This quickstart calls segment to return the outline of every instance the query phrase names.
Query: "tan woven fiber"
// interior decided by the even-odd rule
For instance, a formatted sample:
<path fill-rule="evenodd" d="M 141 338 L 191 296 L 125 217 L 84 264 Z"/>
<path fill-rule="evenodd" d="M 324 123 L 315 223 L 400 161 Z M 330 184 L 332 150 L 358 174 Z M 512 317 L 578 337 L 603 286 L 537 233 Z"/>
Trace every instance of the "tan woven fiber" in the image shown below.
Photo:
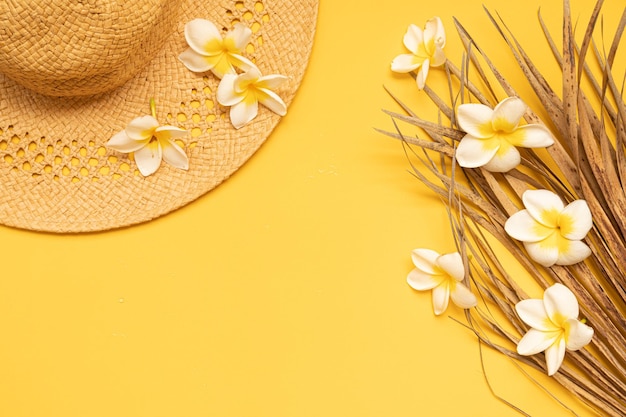
<path fill-rule="evenodd" d="M 92 1 L 60 0 L 22 0 L 20 1 L 0 2 L 0 20 L 3 26 L 0 30 L 0 71 L 17 82 L 39 93 L 56 96 L 92 95 L 113 89 L 125 83 L 150 62 L 163 46 L 177 23 L 181 0 Z"/>
<path fill-rule="evenodd" d="M 254 31 L 244 55 L 255 62 L 263 74 L 282 74 L 291 77 L 277 92 L 287 104 L 291 102 L 302 79 L 312 47 L 318 6 L 318 0 L 223 0 L 219 1 L 165 0 L 52 0 L 0 0 L 0 172 L 0 222 L 10 226 L 52 232 L 81 232 L 103 230 L 144 222 L 167 213 L 192 201 L 221 183 L 242 165 L 262 144 L 281 118 L 262 106 L 253 122 L 238 130 L 229 123 L 228 110 L 217 103 L 215 94 L 219 80 L 212 73 L 198 74 L 189 71 L 177 58 L 187 47 L 183 32 L 185 23 L 195 18 L 204 18 L 212 21 L 225 32 L 239 20 Z M 145 177 L 140 174 L 131 156 L 113 151 L 103 145 L 136 117 L 150 114 L 150 98 L 155 100 L 159 123 L 177 126 L 190 131 L 180 144 L 188 155 L 190 168 L 186 171 L 175 169 L 164 162 L 155 174 Z M 109 87 L 115 88 L 97 95 L 63 97 L 57 95 L 89 94 Z M 167 19 L 177 16 L 169 31 Z M 143 21 L 142 28 L 137 28 L 134 18 Z M 10 39 L 17 44 L 9 47 L 5 39 Z M 34 88 L 51 95 L 41 95 Z M 116 82 L 124 83 L 115 89 Z"/>

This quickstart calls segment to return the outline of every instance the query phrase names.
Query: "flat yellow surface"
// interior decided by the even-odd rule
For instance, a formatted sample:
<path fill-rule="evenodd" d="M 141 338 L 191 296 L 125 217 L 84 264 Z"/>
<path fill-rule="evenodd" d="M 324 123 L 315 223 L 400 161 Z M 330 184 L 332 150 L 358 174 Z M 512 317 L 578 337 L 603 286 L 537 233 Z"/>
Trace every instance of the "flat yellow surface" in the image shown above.
<path fill-rule="evenodd" d="M 422 26 L 429 17 L 440 15 L 448 31 L 447 55 L 459 63 L 461 46 L 453 28 L 452 17 L 456 15 L 514 77 L 521 77 L 480 5 L 499 12 L 526 47 L 553 69 L 552 58 L 536 45 L 544 43 L 536 17 L 541 0 L 516 2 L 493 0 L 384 1 L 322 0 L 312 58 L 299 93 L 278 127 L 258 153 L 228 181 L 194 203 L 150 223 L 110 232 L 69 236 L 36 233 L 0 227 L 0 254 L 3 265 L 0 281 L 0 417 L 308 417 L 518 416 L 491 393 L 484 377 L 476 338 L 448 316 L 463 318 L 460 310 L 452 306 L 444 316 L 433 317 L 429 293 L 416 293 L 406 283 L 412 248 L 427 247 L 443 252 L 454 250 L 444 206 L 407 172 L 409 166 L 399 143 L 373 130 L 393 128 L 381 108 L 397 110 L 383 84 L 411 103 L 424 103 L 410 77 L 391 74 L 388 63 L 403 50 L 402 38 L 409 22 Z M 571 415 L 504 358 L 485 350 L 484 367 L 495 392 L 533 416 Z M 531 375 L 584 416 L 589 411 L 543 375 L 532 370 Z M 555 33 L 560 30 L 560 3 L 552 0 L 541 9 Z M 575 16 L 588 16 L 593 0 L 574 2 Z M 443 86 L 444 72 L 433 69 L 431 79 Z M 613 0 L 606 7 L 621 14 L 621 1 Z"/>

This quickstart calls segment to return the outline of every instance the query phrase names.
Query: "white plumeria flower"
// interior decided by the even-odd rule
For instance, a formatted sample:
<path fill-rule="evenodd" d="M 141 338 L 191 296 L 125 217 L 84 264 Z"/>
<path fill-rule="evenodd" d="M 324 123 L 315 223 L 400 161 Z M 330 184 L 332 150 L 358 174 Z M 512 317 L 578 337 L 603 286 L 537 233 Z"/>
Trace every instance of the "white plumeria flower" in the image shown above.
<path fill-rule="evenodd" d="M 533 260 L 546 267 L 554 265 L 570 265 L 582 261 L 591 254 L 590 248 L 581 241 L 592 227 L 592 218 L 590 210 L 585 200 L 576 200 L 565 206 L 559 197 L 553 192 L 546 190 L 526 190 L 521 197 L 526 209 L 513 214 L 505 223 L 505 230 L 512 237 L 523 242 L 528 253 Z"/>
<path fill-rule="evenodd" d="M 528 124 L 521 126 L 518 126 L 527 108 L 524 102 L 516 97 L 508 97 L 499 103 L 494 109 L 482 104 L 463 104 L 458 107 L 457 118 L 460 127 L 466 134 L 461 140 L 457 148 L 455 156 L 460 166 L 468 168 L 483 167 L 492 172 L 506 172 L 516 167 L 522 161 L 516 146 L 529 148 L 546 147 L 554 144 L 554 138 L 547 128 L 538 124 Z"/>
<path fill-rule="evenodd" d="M 409 25 L 408 29 L 403 39 L 404 46 L 412 53 L 398 55 L 392 62 L 391 67 L 392 71 L 403 73 L 411 72 L 419 69 L 416 78 L 417 85 L 420 90 L 424 88 L 425 83 L 430 67 L 437 67 L 443 65 L 446 60 L 443 50 L 446 42 L 446 36 L 442 22 L 439 17 L 434 17 L 426 22 L 424 30 L 413 24 Z"/>
<path fill-rule="evenodd" d="M 548 375 L 553 376 L 560 367 L 564 358 L 565 350 L 576 351 L 590 343 L 594 333 L 594 329 L 578 320 L 579 306 L 575 295 L 565 286 L 557 283 L 545 290 L 543 299 L 529 299 L 521 301 L 515 305 L 518 316 L 531 328 L 518 343 L 517 352 L 522 355 L 529 356 L 545 351 Z"/>
<path fill-rule="evenodd" d="M 230 106 L 230 120 L 234 127 L 238 129 L 244 126 L 256 117 L 258 113 L 258 103 L 262 104 L 274 112 L 282 116 L 286 114 L 286 104 L 273 90 L 289 78 L 285 76 L 276 74 L 264 76 L 263 77 L 257 67 L 253 66 L 245 73 L 239 75 L 233 74 L 226 74 L 220 83 L 217 90 L 217 99 L 219 103 L 225 106 Z"/>
<path fill-rule="evenodd" d="M 421 291 L 432 289 L 432 295 L 433 307 L 435 315 L 441 315 L 447 308 L 450 297 L 457 306 L 465 309 L 477 306 L 477 299 L 470 289 L 460 282 L 465 278 L 465 270 L 461 256 L 458 252 L 441 255 L 431 249 L 414 249 L 412 253 L 412 258 L 415 268 L 407 275 L 407 282 L 413 289 Z"/>
<path fill-rule="evenodd" d="M 141 116 L 132 120 L 125 129 L 117 133 L 106 143 L 107 147 L 123 153 L 134 152 L 135 163 L 142 175 L 149 176 L 158 169 L 163 158 L 169 164 L 180 169 L 187 170 L 189 166 L 187 156 L 184 151 L 174 140 L 187 135 L 187 131 L 178 127 L 166 125 L 161 126 L 155 116 L 155 108 L 154 101 L 151 102 L 152 115 Z"/>
<path fill-rule="evenodd" d="M 212 22 L 204 19 L 195 19 L 185 24 L 185 39 L 190 47 L 178 57 L 188 69 L 194 72 L 201 72 L 212 71 L 218 78 L 222 78 L 225 74 L 234 74 L 237 68 L 245 70 L 254 65 L 251 61 L 240 54 L 246 47 L 252 33 L 251 29 L 241 23 L 236 23 L 232 29 L 223 38 L 220 32 Z"/>

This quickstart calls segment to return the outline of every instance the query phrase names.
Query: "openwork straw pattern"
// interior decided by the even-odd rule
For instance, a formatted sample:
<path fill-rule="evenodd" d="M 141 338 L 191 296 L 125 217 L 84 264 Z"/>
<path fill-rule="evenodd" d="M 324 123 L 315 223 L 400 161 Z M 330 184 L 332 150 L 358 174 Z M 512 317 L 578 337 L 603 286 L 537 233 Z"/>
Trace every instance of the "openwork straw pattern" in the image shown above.
<path fill-rule="evenodd" d="M 231 175 L 260 147 L 281 118 L 263 107 L 255 121 L 236 131 L 230 123 L 226 109 L 220 107 L 215 98 L 218 81 L 212 74 L 195 74 L 186 69 L 177 56 L 187 48 L 183 32 L 185 23 L 195 18 L 205 18 L 227 30 L 238 20 L 249 26 L 254 32 L 245 54 L 266 74 L 286 74 L 291 78 L 278 92 L 287 104 L 291 102 L 302 79 L 312 46 L 317 13 L 317 0 L 288 1 L 284 0 L 229 0 L 202 2 L 186 0 L 181 2 L 177 20 L 165 43 L 141 70 L 122 86 L 107 93 L 84 97 L 49 97 L 33 92 L 0 73 L 0 222 L 15 227 L 56 232 L 79 232 L 109 229 L 146 221 L 170 212 L 208 192 Z M 106 141 L 136 117 L 150 114 L 150 98 L 156 101 L 157 118 L 161 123 L 178 126 L 191 132 L 180 144 L 189 156 L 190 171 L 177 170 L 164 163 L 154 175 L 141 177 L 131 157 L 104 148 Z M 167 9 L 178 2 L 167 2 Z M 3 12 L 5 1 L 0 1 Z"/>
<path fill-rule="evenodd" d="M 503 22 L 487 12 L 496 29 L 505 40 L 531 88 L 541 104 L 558 142 L 544 150 L 522 150 L 522 165 L 506 174 L 491 173 L 483 169 L 463 169 L 454 163 L 453 158 L 458 141 L 465 134 L 457 128 L 454 109 L 462 102 L 479 102 L 492 107 L 506 96 L 520 96 L 460 23 L 455 21 L 457 30 L 467 52 L 460 69 L 449 60 L 446 65 L 450 86 L 449 102 L 427 87 L 426 92 L 439 109 L 446 122 L 434 123 L 420 118 L 398 100 L 407 114 L 392 113 L 397 131 L 384 133 L 402 140 L 413 165 L 415 175 L 444 200 L 449 211 L 452 230 L 469 271 L 470 282 L 483 301 L 478 307 L 465 311 L 469 326 L 483 343 L 511 357 L 545 371 L 545 360 L 542 354 L 525 357 L 515 353 L 515 345 L 528 328 L 517 316 L 514 305 L 521 300 L 530 298 L 491 246 L 492 236 L 527 270 L 532 278 L 544 289 L 558 281 L 573 291 L 580 303 L 581 314 L 596 331 L 590 346 L 579 351 L 567 353 L 563 365 L 553 378 L 602 415 L 626 416 L 626 195 L 624 185 L 626 181 L 626 106 L 622 97 L 621 76 L 613 77 L 612 68 L 626 23 L 626 9 L 612 38 L 606 39 L 606 55 L 591 39 L 599 24 L 602 1 L 597 2 L 580 44 L 575 43 L 568 0 L 564 0 L 563 45 L 559 48 L 543 23 L 544 32 L 562 73 L 562 85 L 556 88 L 548 83 Z M 523 246 L 505 233 L 504 224 L 511 215 L 522 208 L 521 195 L 526 189 L 550 189 L 567 202 L 585 198 L 591 209 L 594 225 L 586 240 L 593 254 L 581 264 L 545 268 L 532 262 Z M 423 129 L 430 139 L 411 136 L 402 132 L 404 123 Z M 528 123 L 543 123 L 537 114 L 530 109 L 524 117 Z M 499 84 L 505 95 L 496 94 L 493 82 Z M 419 153 L 413 144 L 425 152 Z"/>

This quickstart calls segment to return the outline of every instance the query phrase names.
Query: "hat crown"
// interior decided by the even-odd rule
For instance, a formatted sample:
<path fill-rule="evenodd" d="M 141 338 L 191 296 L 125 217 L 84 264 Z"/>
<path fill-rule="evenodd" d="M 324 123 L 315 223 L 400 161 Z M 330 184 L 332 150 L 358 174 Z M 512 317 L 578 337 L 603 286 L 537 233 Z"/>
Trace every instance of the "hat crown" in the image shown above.
<path fill-rule="evenodd" d="M 159 51 L 176 24 L 181 0 L 0 0 L 0 72 L 22 85 L 41 94 L 57 96 L 76 96 L 97 94 L 118 87 L 131 78 L 147 64 Z"/>

